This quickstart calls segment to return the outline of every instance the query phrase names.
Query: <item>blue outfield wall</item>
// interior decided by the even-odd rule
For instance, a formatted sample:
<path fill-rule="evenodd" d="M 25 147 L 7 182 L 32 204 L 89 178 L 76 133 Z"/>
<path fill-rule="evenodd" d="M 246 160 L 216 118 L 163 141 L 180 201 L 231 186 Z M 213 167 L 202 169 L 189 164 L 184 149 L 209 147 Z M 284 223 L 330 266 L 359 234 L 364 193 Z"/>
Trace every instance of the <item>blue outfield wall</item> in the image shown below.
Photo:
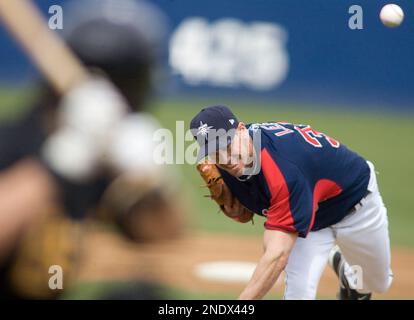
<path fill-rule="evenodd" d="M 265 98 L 295 102 L 305 102 L 313 105 L 331 103 L 353 105 L 363 107 L 386 107 L 391 109 L 414 110 L 414 2 L 409 0 L 391 1 L 402 6 L 406 18 L 400 28 L 390 29 L 383 26 L 378 18 L 381 7 L 388 1 L 359 0 L 355 1 L 337 0 L 164 0 L 153 0 L 165 12 L 170 22 L 169 39 L 169 51 L 166 55 L 166 70 L 171 81 L 166 94 L 246 96 L 254 98 Z M 0 82 L 17 83 L 30 79 L 34 70 L 20 50 L 10 39 L 4 29 L 0 29 Z M 363 30 L 351 30 L 347 24 L 351 14 L 347 12 L 352 5 L 360 5 L 363 11 Z M 51 4 L 62 5 L 64 11 L 69 0 L 36 0 L 46 16 Z"/>

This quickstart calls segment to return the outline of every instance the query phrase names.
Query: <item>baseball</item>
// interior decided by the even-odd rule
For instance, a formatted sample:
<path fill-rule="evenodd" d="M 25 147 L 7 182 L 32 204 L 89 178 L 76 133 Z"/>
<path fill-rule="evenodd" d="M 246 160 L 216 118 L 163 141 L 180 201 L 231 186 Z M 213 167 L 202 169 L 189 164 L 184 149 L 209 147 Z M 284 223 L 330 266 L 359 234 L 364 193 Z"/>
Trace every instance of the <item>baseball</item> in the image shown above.
<path fill-rule="evenodd" d="M 402 22 L 404 18 L 404 13 L 400 6 L 399 6 L 395 4 L 386 4 L 381 10 L 380 14 L 380 18 L 383 24 L 388 27 L 395 27 L 399 26 Z"/>

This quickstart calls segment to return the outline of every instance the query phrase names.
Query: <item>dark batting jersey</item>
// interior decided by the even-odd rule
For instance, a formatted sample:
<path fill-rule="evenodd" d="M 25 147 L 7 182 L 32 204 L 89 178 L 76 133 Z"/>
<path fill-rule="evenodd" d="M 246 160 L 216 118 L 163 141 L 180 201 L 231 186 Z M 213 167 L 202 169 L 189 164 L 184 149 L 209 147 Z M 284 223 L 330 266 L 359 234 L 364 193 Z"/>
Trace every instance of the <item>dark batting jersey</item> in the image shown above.
<path fill-rule="evenodd" d="M 35 107 L 30 110 L 20 118 L 9 123 L 5 122 L 0 122 L 0 171 L 4 170 L 8 168 L 18 161 L 26 157 L 37 155 L 46 135 L 46 131 L 43 122 L 43 113 L 41 107 Z"/>
<path fill-rule="evenodd" d="M 367 163 L 363 158 L 334 139 L 313 129 L 307 125 L 297 125 L 279 122 L 252 124 L 247 126 L 252 138 L 255 131 L 261 138 L 261 146 L 257 149 L 260 154 L 260 173 L 251 176 L 236 178 L 224 171 L 220 170 L 226 183 L 230 189 L 243 205 L 257 214 L 266 216 L 265 228 L 297 233 L 301 237 L 306 237 L 309 231 L 315 231 L 332 225 L 342 220 L 350 211 L 367 193 L 367 188 L 370 176 L 370 170 Z"/>

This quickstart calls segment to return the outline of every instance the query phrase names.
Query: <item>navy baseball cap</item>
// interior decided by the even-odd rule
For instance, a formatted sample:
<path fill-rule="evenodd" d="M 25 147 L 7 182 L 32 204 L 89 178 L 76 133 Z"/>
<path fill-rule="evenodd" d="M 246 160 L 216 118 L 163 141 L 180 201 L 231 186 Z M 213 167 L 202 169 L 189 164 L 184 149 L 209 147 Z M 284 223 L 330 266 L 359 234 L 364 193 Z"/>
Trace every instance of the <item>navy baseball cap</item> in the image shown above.
<path fill-rule="evenodd" d="M 190 129 L 195 139 L 200 144 L 200 150 L 197 158 L 197 162 L 203 159 L 210 154 L 217 152 L 220 149 L 226 149 L 231 142 L 234 136 L 239 123 L 236 117 L 228 107 L 221 105 L 216 106 L 210 106 L 202 109 L 192 120 L 190 125 Z"/>

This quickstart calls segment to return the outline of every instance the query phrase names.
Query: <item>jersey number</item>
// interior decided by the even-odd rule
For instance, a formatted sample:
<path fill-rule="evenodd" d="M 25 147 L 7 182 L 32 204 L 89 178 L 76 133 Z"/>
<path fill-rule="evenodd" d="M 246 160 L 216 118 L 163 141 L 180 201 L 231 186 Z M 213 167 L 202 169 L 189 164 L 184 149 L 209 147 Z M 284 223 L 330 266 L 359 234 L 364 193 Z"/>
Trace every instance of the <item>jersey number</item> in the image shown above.
<path fill-rule="evenodd" d="M 337 148 L 340 146 L 340 143 L 336 140 L 323 133 L 317 131 L 313 129 L 308 125 L 294 125 L 294 127 L 291 123 L 283 122 L 278 122 L 274 123 L 263 123 L 259 125 L 257 124 L 252 128 L 256 128 L 259 126 L 265 130 L 274 131 L 274 135 L 280 137 L 294 132 L 295 130 L 301 134 L 305 141 L 315 147 L 321 148 L 322 145 L 319 139 L 324 138 L 332 147 Z M 285 125 L 293 126 L 293 130 L 289 128 L 285 127 Z"/>
<path fill-rule="evenodd" d="M 325 138 L 330 145 L 335 148 L 338 148 L 340 144 L 338 141 L 324 134 L 313 129 L 308 125 L 309 126 L 301 127 L 296 126 L 293 128 L 298 131 L 305 140 L 307 142 L 315 147 L 321 148 L 322 146 L 321 142 L 317 139 L 320 138 Z"/>

